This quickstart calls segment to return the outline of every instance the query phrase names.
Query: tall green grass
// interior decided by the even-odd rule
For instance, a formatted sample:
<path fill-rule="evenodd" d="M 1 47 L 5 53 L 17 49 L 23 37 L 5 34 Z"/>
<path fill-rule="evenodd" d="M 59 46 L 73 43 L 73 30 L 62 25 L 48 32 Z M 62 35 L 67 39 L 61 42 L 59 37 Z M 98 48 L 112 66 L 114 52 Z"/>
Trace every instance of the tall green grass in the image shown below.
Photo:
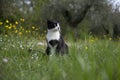
<path fill-rule="evenodd" d="M 60 56 L 54 56 L 48 57 L 43 55 L 46 45 L 38 45 L 37 43 L 42 40 L 35 39 L 34 37 L 24 37 L 9 36 L 11 37 L 0 36 L 0 80 L 120 80 L 120 41 L 116 42 L 109 40 L 102 40 L 96 39 L 98 40 L 92 39 L 80 40 L 76 42 L 72 41 L 68 41 L 69 47 L 69 53 L 68 55 Z M 32 50 L 29 49 L 31 48 Z"/>

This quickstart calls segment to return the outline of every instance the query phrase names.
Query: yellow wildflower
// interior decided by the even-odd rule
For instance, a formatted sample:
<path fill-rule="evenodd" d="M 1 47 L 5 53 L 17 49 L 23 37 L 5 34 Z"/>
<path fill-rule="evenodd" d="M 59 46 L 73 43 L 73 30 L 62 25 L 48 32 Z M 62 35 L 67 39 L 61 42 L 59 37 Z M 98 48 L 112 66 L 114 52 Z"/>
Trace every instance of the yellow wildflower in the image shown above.
<path fill-rule="evenodd" d="M 18 33 L 18 30 L 15 30 L 15 33 Z"/>
<path fill-rule="evenodd" d="M 10 23 L 9 28 L 10 29 L 14 26 Z"/>
<path fill-rule="evenodd" d="M 22 32 L 19 32 L 20 37 L 22 34 Z"/>
<path fill-rule="evenodd" d="M 24 31 L 27 33 L 28 33 L 28 30 Z"/>
<path fill-rule="evenodd" d="M 6 23 L 9 23 L 9 20 L 6 20 Z"/>
<path fill-rule="evenodd" d="M 16 26 L 15 25 L 11 26 L 14 28 L 12 29 L 16 29 Z"/>
<path fill-rule="evenodd" d="M 37 31 L 38 29 L 39 28 L 34 29 Z"/>
<path fill-rule="evenodd" d="M 24 22 L 24 18 L 20 18 L 20 21 Z"/>
<path fill-rule="evenodd" d="M 10 26 L 6 25 L 5 24 L 5 28 L 8 28 Z"/>
<path fill-rule="evenodd" d="M 35 26 L 32 26 L 32 29 L 35 29 Z"/>
<path fill-rule="evenodd" d="M 16 26 L 18 23 L 16 20 L 15 22 Z"/>
<path fill-rule="evenodd" d="M 4 22 L 0 22 L 0 25 L 4 24 L 2 23 Z"/>
<path fill-rule="evenodd" d="M 13 27 L 9 26 L 8 29 L 11 29 Z"/>

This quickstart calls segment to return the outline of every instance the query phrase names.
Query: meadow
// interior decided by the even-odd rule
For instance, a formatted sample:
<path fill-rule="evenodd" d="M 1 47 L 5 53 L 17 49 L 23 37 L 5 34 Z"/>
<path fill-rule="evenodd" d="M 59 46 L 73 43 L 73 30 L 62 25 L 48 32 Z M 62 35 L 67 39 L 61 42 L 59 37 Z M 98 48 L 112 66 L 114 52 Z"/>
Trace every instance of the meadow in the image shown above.
<path fill-rule="evenodd" d="M 66 40 L 69 46 L 69 53 L 68 55 L 60 56 L 53 56 L 49 57 L 44 55 L 44 52 L 46 47 L 45 38 L 44 34 L 32 34 L 38 31 L 37 30 L 34 26 L 31 26 L 31 29 L 24 29 L 16 20 L 15 24 L 10 24 L 8 20 L 7 19 L 5 23 L 0 22 L 0 27 L 4 28 L 5 33 L 0 35 L 0 80 L 120 80 L 120 41 L 112 41 L 111 38 L 101 39 L 95 38 L 90 36 L 86 39 L 81 39 L 76 42 L 68 39 Z M 23 21 L 21 18 L 21 22 L 24 22 L 24 18 Z"/>

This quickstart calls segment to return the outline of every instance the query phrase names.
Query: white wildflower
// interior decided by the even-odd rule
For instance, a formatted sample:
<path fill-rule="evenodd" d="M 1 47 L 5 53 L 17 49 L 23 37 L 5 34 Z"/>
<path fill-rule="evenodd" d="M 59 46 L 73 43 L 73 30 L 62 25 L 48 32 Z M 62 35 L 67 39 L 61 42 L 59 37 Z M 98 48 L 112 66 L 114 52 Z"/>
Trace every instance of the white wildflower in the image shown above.
<path fill-rule="evenodd" d="M 42 42 L 38 42 L 37 45 L 39 46 L 43 46 L 46 45 Z"/>
<path fill-rule="evenodd" d="M 0 42 L 2 42 L 2 38 L 0 38 Z"/>
<path fill-rule="evenodd" d="M 6 63 L 8 63 L 8 59 L 7 58 L 3 58 L 3 62 Z"/>

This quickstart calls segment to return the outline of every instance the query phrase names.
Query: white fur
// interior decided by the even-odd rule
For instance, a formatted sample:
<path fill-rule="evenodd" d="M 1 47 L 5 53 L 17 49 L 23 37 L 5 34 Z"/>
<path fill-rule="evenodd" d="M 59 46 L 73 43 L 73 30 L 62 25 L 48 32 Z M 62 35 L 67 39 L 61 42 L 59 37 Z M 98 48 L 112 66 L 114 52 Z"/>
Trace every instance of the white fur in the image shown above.
<path fill-rule="evenodd" d="M 51 40 L 59 40 L 60 38 L 60 32 L 59 31 L 51 32 L 53 31 L 48 31 L 47 36 L 46 37 L 48 42 Z"/>
<path fill-rule="evenodd" d="M 47 36 L 46 37 L 48 42 L 51 40 L 59 40 L 60 38 L 60 27 L 58 23 L 56 27 L 52 29 L 48 29 L 47 34 Z"/>

